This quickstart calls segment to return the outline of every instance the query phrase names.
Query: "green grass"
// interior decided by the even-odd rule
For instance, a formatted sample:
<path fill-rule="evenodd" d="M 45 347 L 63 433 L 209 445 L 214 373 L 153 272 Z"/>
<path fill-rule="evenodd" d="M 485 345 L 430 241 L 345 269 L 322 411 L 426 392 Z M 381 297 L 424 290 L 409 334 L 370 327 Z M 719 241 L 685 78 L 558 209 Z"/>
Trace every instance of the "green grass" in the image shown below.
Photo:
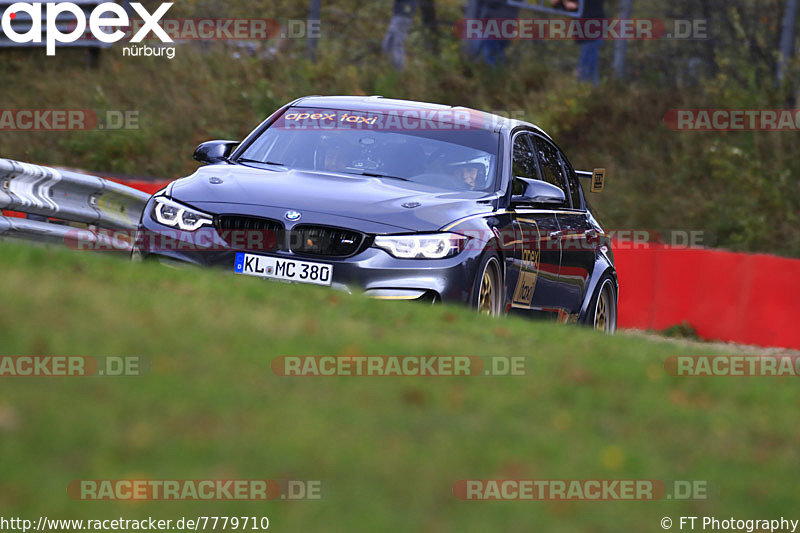
<path fill-rule="evenodd" d="M 52 354 L 146 357 L 152 368 L 145 377 L 1 378 L 0 396 L 0 516 L 67 518 L 173 518 L 202 515 L 268 515 L 275 531 L 658 531 L 661 516 L 702 515 L 773 518 L 796 509 L 797 426 L 793 408 L 800 398 L 796 381 L 768 379 L 681 379 L 664 374 L 663 360 L 682 351 L 675 344 L 622 336 L 610 338 L 577 328 L 512 319 L 488 320 L 464 309 L 374 301 L 317 288 L 271 283 L 209 271 L 175 270 L 152 264 L 132 264 L 108 257 L 1 243 L 0 254 L 4 301 L 0 307 L 0 354 Z M 716 489 L 709 500 L 688 502 L 461 502 L 452 495 L 453 481 L 469 478 L 605 479 L 707 479 Z M 257 478 L 322 480 L 322 500 L 296 502 L 85 502 L 70 500 L 65 489 L 73 479 L 146 479 Z M 422 378 L 289 378 L 273 375 L 269 362 L 278 355 L 521 355 L 527 358 L 528 375 L 519 377 Z"/>

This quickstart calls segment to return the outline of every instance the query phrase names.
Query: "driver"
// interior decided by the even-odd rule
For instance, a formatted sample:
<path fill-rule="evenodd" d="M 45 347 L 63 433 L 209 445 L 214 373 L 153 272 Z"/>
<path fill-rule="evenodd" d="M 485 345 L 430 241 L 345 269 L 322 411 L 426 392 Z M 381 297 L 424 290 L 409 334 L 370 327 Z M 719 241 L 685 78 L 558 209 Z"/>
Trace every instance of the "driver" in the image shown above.
<path fill-rule="evenodd" d="M 463 164 L 455 167 L 455 176 L 462 180 L 469 190 L 476 190 L 481 184 L 478 183 L 481 172 L 480 173 L 482 165 L 474 164 Z"/>

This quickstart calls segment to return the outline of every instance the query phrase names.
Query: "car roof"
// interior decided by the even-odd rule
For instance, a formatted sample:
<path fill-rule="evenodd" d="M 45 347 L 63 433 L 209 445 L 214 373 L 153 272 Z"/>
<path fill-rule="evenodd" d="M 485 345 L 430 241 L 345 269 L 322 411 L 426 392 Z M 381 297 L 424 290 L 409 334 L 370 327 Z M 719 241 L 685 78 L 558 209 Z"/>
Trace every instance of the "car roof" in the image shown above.
<path fill-rule="evenodd" d="M 407 100 L 385 98 L 379 95 L 369 96 L 315 96 L 301 97 L 290 104 L 296 106 L 353 111 L 375 112 L 427 110 L 440 111 L 456 111 L 463 110 L 469 112 L 471 116 L 486 124 L 492 124 L 494 131 L 510 131 L 518 127 L 530 128 L 549 138 L 549 135 L 533 123 L 507 118 L 500 115 L 488 113 L 462 106 L 454 106 Z"/>

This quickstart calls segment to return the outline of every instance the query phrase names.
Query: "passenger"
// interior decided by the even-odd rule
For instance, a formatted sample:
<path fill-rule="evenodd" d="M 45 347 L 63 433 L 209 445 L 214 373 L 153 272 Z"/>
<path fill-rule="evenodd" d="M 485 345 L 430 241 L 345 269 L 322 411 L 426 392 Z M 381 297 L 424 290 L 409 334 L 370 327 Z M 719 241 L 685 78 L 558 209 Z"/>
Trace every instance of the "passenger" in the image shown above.
<path fill-rule="evenodd" d="M 352 151 L 347 147 L 341 144 L 334 144 L 325 151 L 323 166 L 324 170 L 335 172 L 345 172 L 351 165 L 353 160 L 352 155 Z"/>

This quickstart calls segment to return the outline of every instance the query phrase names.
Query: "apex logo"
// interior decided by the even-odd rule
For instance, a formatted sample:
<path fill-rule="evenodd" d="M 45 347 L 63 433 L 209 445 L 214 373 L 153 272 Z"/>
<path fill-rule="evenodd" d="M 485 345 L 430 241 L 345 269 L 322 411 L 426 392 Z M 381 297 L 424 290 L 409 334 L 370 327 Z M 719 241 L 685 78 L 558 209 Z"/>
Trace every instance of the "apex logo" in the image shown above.
<path fill-rule="evenodd" d="M 56 43 L 71 43 L 84 36 L 87 26 L 87 18 L 84 10 L 73 2 L 46 3 L 46 52 L 48 56 L 54 56 Z M 3 32 L 12 41 L 20 44 L 35 43 L 42 43 L 42 3 L 32 3 L 18 2 L 9 6 L 0 20 Z M 125 35 L 125 31 L 118 30 L 107 33 L 114 28 L 125 28 L 130 26 L 130 20 L 126 11 L 121 5 L 111 2 L 107 2 L 97 6 L 90 15 L 88 25 L 92 35 L 101 42 L 110 44 L 120 41 Z M 131 39 L 131 43 L 140 43 L 151 31 L 164 43 L 174 42 L 158 23 L 174 3 L 164 3 L 151 15 L 140 3 L 130 3 L 131 7 L 144 20 L 139 30 Z M 30 30 L 19 34 L 12 26 L 12 22 L 20 12 L 29 14 L 32 20 Z M 63 13 L 71 13 L 77 21 L 76 26 L 67 33 L 60 31 L 57 26 L 57 17 Z"/>

